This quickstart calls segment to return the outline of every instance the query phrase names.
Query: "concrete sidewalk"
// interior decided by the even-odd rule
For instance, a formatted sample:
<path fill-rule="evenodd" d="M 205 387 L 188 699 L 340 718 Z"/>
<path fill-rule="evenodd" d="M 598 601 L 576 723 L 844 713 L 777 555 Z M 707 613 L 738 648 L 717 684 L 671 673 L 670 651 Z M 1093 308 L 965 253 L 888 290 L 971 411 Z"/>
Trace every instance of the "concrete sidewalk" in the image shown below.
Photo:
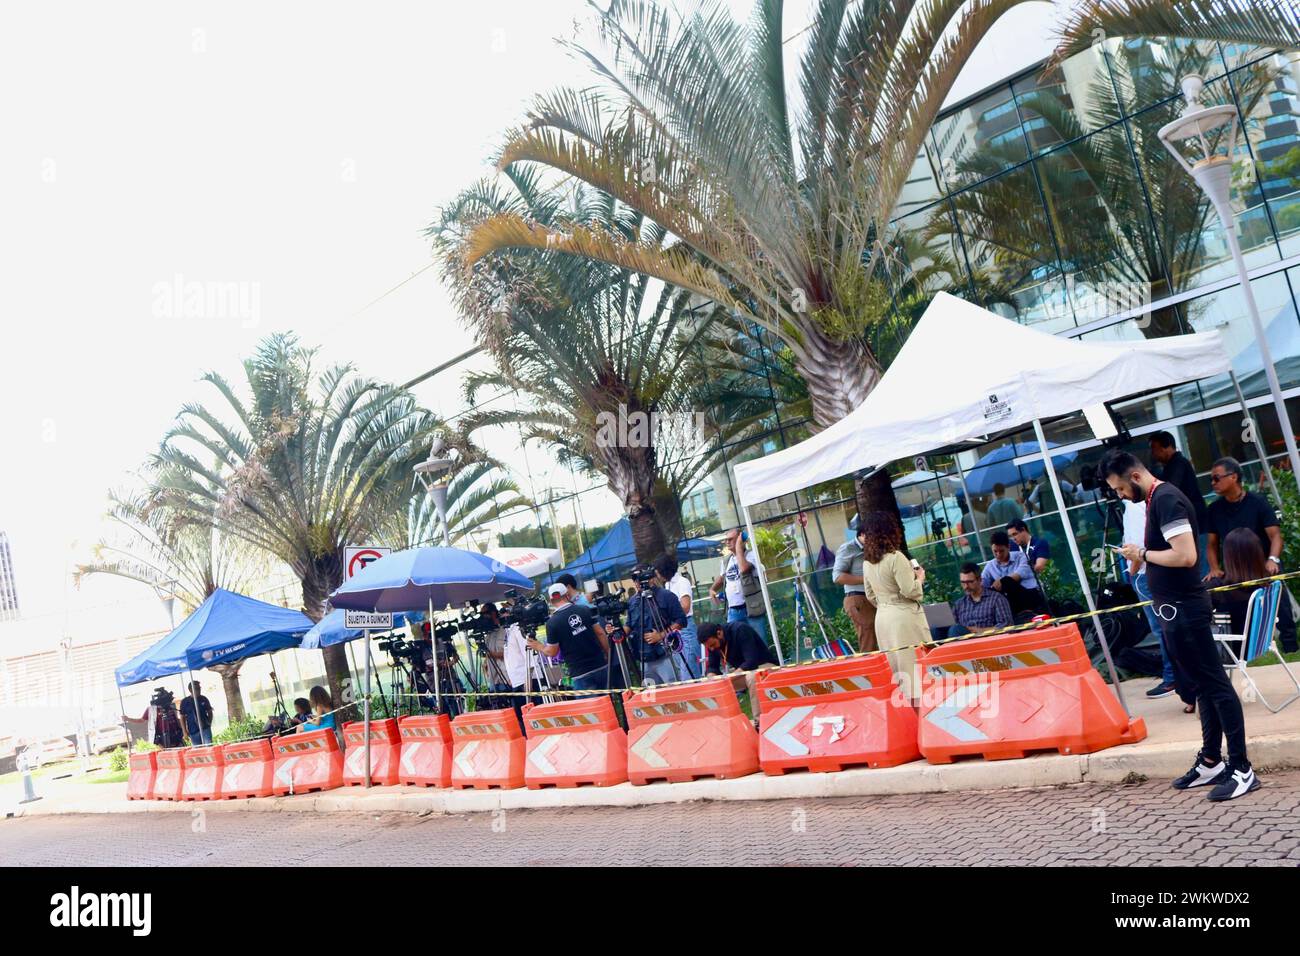
<path fill-rule="evenodd" d="M 1027 788 L 1086 783 L 1119 783 L 1137 777 L 1173 779 L 1188 768 L 1200 745 L 1199 718 L 1184 714 L 1177 696 L 1147 701 L 1144 693 L 1155 681 L 1148 679 L 1125 682 L 1124 691 L 1135 714 L 1146 719 L 1148 739 L 1088 755 L 1041 754 L 1018 760 L 985 761 L 976 759 L 947 765 L 931 765 L 921 760 L 893 768 L 847 770 L 835 773 L 793 773 L 782 776 L 759 774 L 732 780 L 703 780 L 686 783 L 532 790 L 448 790 L 408 787 L 343 788 L 322 793 L 281 797 L 197 802 L 127 801 L 125 784 L 68 783 L 48 791 L 35 803 L 17 805 L 20 793 L 0 794 L 0 812 L 9 817 L 59 814 L 249 810 L 264 811 L 462 813 L 507 809 L 643 805 L 705 800 L 763 800 Z M 1275 715 L 1256 700 L 1244 703 L 1251 761 L 1262 772 L 1300 767 L 1300 702 Z M 1269 700 L 1281 700 L 1294 687 L 1278 665 L 1250 670 Z"/>

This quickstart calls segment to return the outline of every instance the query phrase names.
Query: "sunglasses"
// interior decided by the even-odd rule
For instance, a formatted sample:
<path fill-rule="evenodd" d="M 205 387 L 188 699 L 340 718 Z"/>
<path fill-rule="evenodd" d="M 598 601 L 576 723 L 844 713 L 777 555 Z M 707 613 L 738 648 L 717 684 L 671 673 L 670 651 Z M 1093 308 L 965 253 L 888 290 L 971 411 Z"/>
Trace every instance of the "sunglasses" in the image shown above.
<path fill-rule="evenodd" d="M 1222 474 L 1216 475 L 1212 473 L 1209 477 L 1210 482 L 1214 484 L 1226 479 L 1230 475 L 1226 474 Z"/>

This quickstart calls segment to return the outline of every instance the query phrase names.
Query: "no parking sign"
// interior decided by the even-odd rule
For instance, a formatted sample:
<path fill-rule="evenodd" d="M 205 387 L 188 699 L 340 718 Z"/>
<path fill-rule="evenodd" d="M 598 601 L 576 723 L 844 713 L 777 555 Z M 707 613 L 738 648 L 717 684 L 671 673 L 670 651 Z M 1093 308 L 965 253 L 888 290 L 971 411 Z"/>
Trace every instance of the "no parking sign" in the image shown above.
<path fill-rule="evenodd" d="M 392 548 L 364 546 L 345 548 L 345 581 L 350 580 L 368 565 L 391 553 Z M 359 611 L 348 609 L 345 613 L 345 627 L 378 630 L 386 630 L 392 627 L 392 612 Z"/>

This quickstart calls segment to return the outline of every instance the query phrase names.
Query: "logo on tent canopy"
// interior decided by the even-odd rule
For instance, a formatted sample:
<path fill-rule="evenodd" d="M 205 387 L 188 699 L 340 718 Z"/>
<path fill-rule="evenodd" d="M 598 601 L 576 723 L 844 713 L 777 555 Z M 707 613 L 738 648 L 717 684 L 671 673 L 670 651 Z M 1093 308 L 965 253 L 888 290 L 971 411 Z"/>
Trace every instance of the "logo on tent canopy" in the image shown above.
<path fill-rule="evenodd" d="M 996 394 L 990 394 L 983 404 L 983 414 L 985 425 L 1009 419 L 1012 414 L 1012 408 L 1009 400 L 1000 400 Z"/>

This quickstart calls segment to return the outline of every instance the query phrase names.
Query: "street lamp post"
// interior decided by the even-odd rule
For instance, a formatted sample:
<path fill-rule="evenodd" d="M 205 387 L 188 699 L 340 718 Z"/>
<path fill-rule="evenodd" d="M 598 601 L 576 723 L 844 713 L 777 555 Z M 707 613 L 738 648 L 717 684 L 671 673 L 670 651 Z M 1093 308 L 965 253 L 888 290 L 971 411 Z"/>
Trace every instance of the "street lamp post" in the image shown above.
<path fill-rule="evenodd" d="M 1274 364 L 1236 232 L 1236 218 L 1230 200 L 1233 159 L 1241 126 L 1235 105 L 1201 106 L 1200 99 L 1205 80 L 1198 74 L 1188 74 L 1180 83 L 1187 104 L 1181 115 L 1158 130 L 1158 136 L 1169 152 L 1207 195 L 1221 219 L 1245 298 L 1269 388 L 1292 468 L 1293 478 L 1300 489 L 1300 456 Z M 1199 156 L 1185 156 L 1184 149 L 1189 144 L 1199 148 Z"/>
<path fill-rule="evenodd" d="M 428 458 L 413 467 L 418 479 L 432 498 L 437 514 L 442 526 L 443 546 L 451 547 L 446 511 L 449 474 L 455 462 L 453 458 L 445 456 L 447 449 L 446 444 L 441 436 L 436 436 L 431 446 Z"/>

